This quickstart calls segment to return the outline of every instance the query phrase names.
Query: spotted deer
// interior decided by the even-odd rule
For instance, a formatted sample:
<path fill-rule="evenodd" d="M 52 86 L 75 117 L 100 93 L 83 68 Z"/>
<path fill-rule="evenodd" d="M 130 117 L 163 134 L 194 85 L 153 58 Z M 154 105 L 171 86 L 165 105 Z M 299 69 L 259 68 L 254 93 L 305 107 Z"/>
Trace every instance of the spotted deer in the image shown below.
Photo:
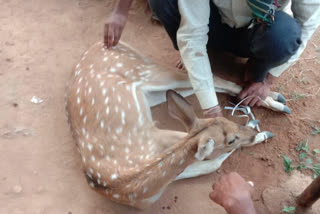
<path fill-rule="evenodd" d="M 202 119 L 197 117 L 190 103 L 182 97 L 193 93 L 190 83 L 186 74 L 159 65 L 148 60 L 123 42 L 111 50 L 105 49 L 102 43 L 97 43 L 84 53 L 80 62 L 76 67 L 72 75 L 67 94 L 66 102 L 67 116 L 82 159 L 83 167 L 87 180 L 91 187 L 111 200 L 119 203 L 143 209 L 147 207 L 157 200 L 168 185 L 175 180 L 193 177 L 214 172 L 234 150 L 242 146 L 255 145 L 273 136 L 270 132 L 257 133 L 253 128 L 255 123 L 250 121 L 249 126 L 241 126 L 224 118 Z M 152 119 L 150 107 L 168 100 L 168 110 L 170 115 L 181 122 L 188 132 L 158 129 Z M 242 89 L 236 84 L 219 79 L 215 79 L 216 90 L 235 94 Z M 266 101 L 266 105 L 279 110 L 280 103 L 274 100 L 272 96 Z M 175 89 L 179 94 L 171 89 Z"/>

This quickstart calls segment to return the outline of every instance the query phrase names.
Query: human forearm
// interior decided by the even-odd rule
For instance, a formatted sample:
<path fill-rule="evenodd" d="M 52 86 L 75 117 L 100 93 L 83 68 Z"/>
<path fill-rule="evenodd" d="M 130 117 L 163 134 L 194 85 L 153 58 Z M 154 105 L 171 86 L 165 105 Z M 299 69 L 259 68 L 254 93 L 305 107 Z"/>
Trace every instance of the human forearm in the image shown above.
<path fill-rule="evenodd" d="M 121 14 L 127 16 L 133 0 L 118 0 L 115 7 L 113 11 L 114 13 Z"/>
<path fill-rule="evenodd" d="M 319 20 L 320 20 L 320 0 L 292 0 L 292 11 L 295 19 L 297 19 L 301 26 L 301 39 L 302 43 L 296 53 L 285 63 L 276 67 L 272 68 L 269 73 L 276 77 L 280 76 L 283 72 L 297 61 L 303 52 L 306 47 L 307 43 L 320 24 Z"/>
<path fill-rule="evenodd" d="M 195 2 L 194 0 L 180 0 L 178 3 L 181 19 L 180 26 L 177 33 L 177 39 L 178 45 L 183 62 L 188 72 L 189 78 L 200 104 L 203 109 L 207 109 L 212 107 L 218 105 L 217 97 L 215 92 L 211 68 L 206 48 L 206 46 L 208 39 L 208 25 L 210 13 L 209 0 L 200 0 Z"/>
<path fill-rule="evenodd" d="M 253 202 L 250 197 L 249 198 L 239 201 L 237 201 L 232 204 L 230 204 L 225 207 L 224 207 L 228 213 L 229 214 L 256 214 L 256 211 L 254 207 Z"/>

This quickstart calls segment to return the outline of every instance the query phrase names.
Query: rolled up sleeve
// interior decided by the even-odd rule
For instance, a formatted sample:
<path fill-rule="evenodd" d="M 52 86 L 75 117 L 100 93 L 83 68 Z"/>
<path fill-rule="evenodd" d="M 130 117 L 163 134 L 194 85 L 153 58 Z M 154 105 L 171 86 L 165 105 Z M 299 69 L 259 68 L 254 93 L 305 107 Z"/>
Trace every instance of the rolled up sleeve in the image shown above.
<path fill-rule="evenodd" d="M 297 61 L 303 52 L 306 47 L 307 43 L 320 24 L 320 0 L 292 0 L 292 10 L 294 17 L 298 20 L 301 25 L 301 40 L 302 42 L 297 52 L 285 63 L 279 66 L 273 68 L 268 72 L 272 75 L 276 77 L 280 76 L 283 72 Z"/>
<path fill-rule="evenodd" d="M 210 14 L 210 7 L 209 0 L 179 0 L 178 5 L 181 16 L 180 26 L 177 33 L 177 41 L 182 60 L 188 72 L 189 77 L 195 93 L 203 109 L 207 109 L 212 107 L 218 105 L 218 101 L 214 87 L 213 77 L 206 47 L 208 40 L 208 33 L 209 29 L 208 26 Z"/>

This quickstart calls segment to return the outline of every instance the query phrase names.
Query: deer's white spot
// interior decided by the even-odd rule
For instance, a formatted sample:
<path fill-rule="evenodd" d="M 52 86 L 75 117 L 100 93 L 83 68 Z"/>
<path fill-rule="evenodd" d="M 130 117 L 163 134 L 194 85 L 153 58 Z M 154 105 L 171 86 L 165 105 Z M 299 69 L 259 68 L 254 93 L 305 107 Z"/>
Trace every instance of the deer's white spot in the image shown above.
<path fill-rule="evenodd" d="M 163 162 L 159 162 L 158 166 L 160 169 L 163 165 Z"/>
<path fill-rule="evenodd" d="M 95 159 L 95 156 L 93 155 L 92 154 L 91 159 L 94 163 Z"/>
<path fill-rule="evenodd" d="M 102 91 L 103 96 L 105 96 L 107 92 L 107 89 L 105 88 L 103 88 Z"/>
<path fill-rule="evenodd" d="M 92 151 L 93 145 L 89 143 L 88 144 L 87 146 L 89 151 Z"/>
<path fill-rule="evenodd" d="M 129 137 L 128 142 L 128 144 L 131 145 L 132 143 L 132 141 Z"/>
<path fill-rule="evenodd" d="M 112 87 L 113 94 L 115 91 L 115 87 Z"/>
<path fill-rule="evenodd" d="M 103 185 L 105 188 L 107 185 L 107 184 L 104 180 Z"/>
<path fill-rule="evenodd" d="M 124 65 L 121 63 L 117 63 L 116 66 L 118 67 L 122 67 Z"/>
<path fill-rule="evenodd" d="M 113 163 L 114 164 L 116 165 L 117 164 L 117 160 L 114 160 Z"/>
<path fill-rule="evenodd" d="M 140 159 L 141 161 L 144 157 L 142 154 L 140 157 Z"/>
<path fill-rule="evenodd" d="M 121 102 L 121 96 L 119 95 L 117 96 L 118 102 Z"/>
<path fill-rule="evenodd" d="M 89 171 L 92 175 L 94 172 L 92 168 L 89 168 Z"/>
<path fill-rule="evenodd" d="M 103 81 L 101 82 L 100 83 L 100 87 L 104 86 L 104 81 Z"/>
<path fill-rule="evenodd" d="M 97 74 L 97 78 L 100 79 L 101 79 L 101 75 L 99 74 Z"/>
<path fill-rule="evenodd" d="M 149 159 L 150 155 L 148 155 L 150 154 L 146 155 L 146 159 Z"/>
<path fill-rule="evenodd" d="M 163 178 L 166 174 L 166 171 L 163 171 L 162 174 Z"/>
<path fill-rule="evenodd" d="M 97 183 L 100 185 L 101 182 L 100 179 L 97 179 Z"/>
<path fill-rule="evenodd" d="M 128 103 L 128 109 L 131 109 L 131 105 L 132 104 Z"/>
<path fill-rule="evenodd" d="M 104 57 L 103 61 L 107 61 L 108 59 L 108 57 Z"/>
<path fill-rule="evenodd" d="M 116 129 L 116 133 L 118 134 L 122 133 L 123 129 L 124 128 L 120 127 Z"/>
<path fill-rule="evenodd" d="M 100 123 L 101 128 L 104 128 L 104 121 L 102 119 Z"/>
<path fill-rule="evenodd" d="M 92 92 L 92 88 L 90 87 L 89 86 L 88 93 L 90 94 Z"/>
<path fill-rule="evenodd" d="M 76 66 L 76 68 L 79 68 L 80 65 L 79 62 Z"/>
<path fill-rule="evenodd" d="M 96 118 L 98 121 L 99 117 L 99 112 L 97 112 L 96 114 Z"/>
<path fill-rule="evenodd" d="M 113 145 L 111 147 L 111 151 L 114 151 L 115 149 Z"/>
<path fill-rule="evenodd" d="M 108 104 L 109 100 L 109 97 L 106 97 L 105 100 L 105 104 Z"/>
<path fill-rule="evenodd" d="M 85 163 L 86 161 L 86 159 L 83 155 L 82 160 L 82 162 Z"/>
<path fill-rule="evenodd" d="M 84 125 L 85 124 L 87 120 L 87 116 L 84 116 L 83 121 Z"/>
<path fill-rule="evenodd" d="M 100 164 L 102 163 L 98 162 L 97 163 L 97 167 L 100 167 Z"/>
<path fill-rule="evenodd" d="M 119 194 L 113 194 L 113 197 L 117 199 L 121 197 L 120 196 Z"/>
<path fill-rule="evenodd" d="M 144 151 L 144 146 L 141 146 L 141 150 Z"/>
<path fill-rule="evenodd" d="M 126 146 L 125 151 L 127 153 L 129 153 L 129 150 Z"/>
<path fill-rule="evenodd" d="M 81 141 L 81 145 L 83 149 L 85 145 L 84 141 Z"/>
<path fill-rule="evenodd" d="M 78 81 L 78 83 L 81 83 L 83 79 L 81 76 Z"/>
<path fill-rule="evenodd" d="M 125 112 L 123 111 L 122 110 L 121 115 L 122 124 L 125 125 Z"/>
<path fill-rule="evenodd" d="M 106 155 L 105 158 L 105 159 L 109 161 L 110 160 L 110 156 Z"/>
<path fill-rule="evenodd" d="M 133 164 L 133 161 L 129 160 L 128 159 L 129 164 Z"/>
<path fill-rule="evenodd" d="M 111 67 L 109 71 L 113 73 L 117 71 L 116 70 L 114 67 Z"/>
<path fill-rule="evenodd" d="M 80 110 L 79 114 L 80 112 L 80 116 L 84 115 L 83 114 L 83 108 L 81 106 Z"/>
<path fill-rule="evenodd" d="M 94 97 L 93 99 L 92 97 L 91 104 L 92 105 L 94 105 L 95 101 Z"/>
<path fill-rule="evenodd" d="M 117 179 L 117 174 L 112 174 L 111 177 L 112 181 L 113 180 Z"/>
<path fill-rule="evenodd" d="M 87 133 L 85 137 L 87 138 L 85 139 L 89 139 L 89 133 Z"/>
<path fill-rule="evenodd" d="M 80 88 L 77 88 L 76 94 L 79 94 L 80 92 Z"/>
<path fill-rule="evenodd" d="M 79 98 L 81 97 L 77 97 L 77 104 L 80 104 L 81 99 Z"/>
<path fill-rule="evenodd" d="M 115 106 L 115 112 L 118 113 L 119 109 L 119 107 L 117 106 Z"/>
<path fill-rule="evenodd" d="M 85 135 L 86 133 L 86 132 L 85 128 L 82 128 L 82 134 Z"/>
<path fill-rule="evenodd" d="M 90 182 L 90 185 L 93 189 L 95 186 L 93 182 Z"/>
<path fill-rule="evenodd" d="M 126 187 L 126 188 L 130 188 L 131 184 L 127 184 Z"/>
<path fill-rule="evenodd" d="M 98 171 L 97 174 L 98 178 L 101 178 L 101 175 Z"/>

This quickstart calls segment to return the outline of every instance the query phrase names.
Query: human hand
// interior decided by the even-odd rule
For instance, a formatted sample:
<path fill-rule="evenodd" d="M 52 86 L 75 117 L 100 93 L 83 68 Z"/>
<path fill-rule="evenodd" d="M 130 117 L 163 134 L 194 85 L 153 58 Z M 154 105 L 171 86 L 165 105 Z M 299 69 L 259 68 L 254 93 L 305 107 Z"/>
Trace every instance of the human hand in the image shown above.
<path fill-rule="evenodd" d="M 203 110 L 203 116 L 206 118 L 212 118 L 219 117 L 223 117 L 222 110 L 218 104 L 217 106 L 215 106 L 211 108 Z"/>
<path fill-rule="evenodd" d="M 109 18 L 106 23 L 104 27 L 104 44 L 108 49 L 112 47 L 117 45 L 119 41 L 123 30 L 127 20 L 128 15 L 118 12 L 114 12 Z"/>
<path fill-rule="evenodd" d="M 257 106 L 261 106 L 263 103 L 263 102 L 270 93 L 270 89 L 271 85 L 267 82 L 252 82 L 254 83 L 250 83 L 249 86 L 245 87 L 240 93 L 238 96 L 238 99 L 241 100 L 247 97 L 249 97 L 241 104 L 245 105 L 249 105 L 251 107 Z"/>
<path fill-rule="evenodd" d="M 224 176 L 217 182 L 213 186 L 213 192 L 210 193 L 211 200 L 224 207 L 229 214 L 254 214 L 255 212 L 251 196 L 253 189 L 238 173 L 233 172 Z"/>

